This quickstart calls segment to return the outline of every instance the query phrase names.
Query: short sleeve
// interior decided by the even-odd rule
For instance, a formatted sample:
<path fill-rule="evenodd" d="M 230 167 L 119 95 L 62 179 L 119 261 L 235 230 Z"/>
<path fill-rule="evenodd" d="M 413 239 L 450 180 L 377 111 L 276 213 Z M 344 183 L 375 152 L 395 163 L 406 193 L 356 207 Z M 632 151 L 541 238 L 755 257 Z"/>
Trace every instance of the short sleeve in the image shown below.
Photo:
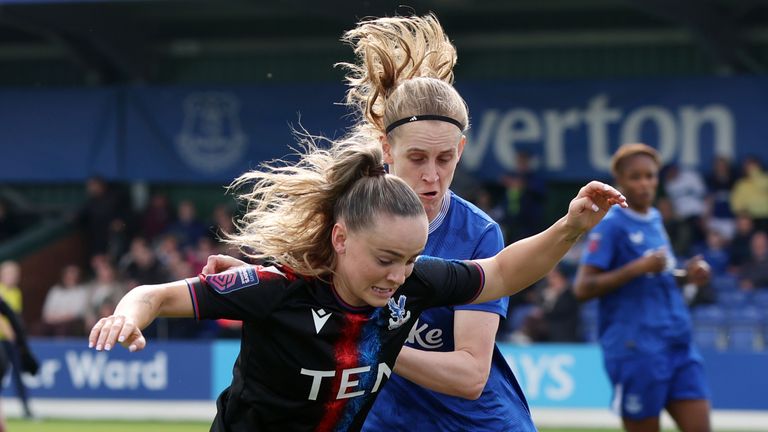
<path fill-rule="evenodd" d="M 484 275 L 481 267 L 473 261 L 448 260 L 425 256 L 420 256 L 416 262 L 414 269 L 414 273 L 427 290 L 427 301 L 429 307 L 457 305 L 470 303 L 479 296 L 484 284 Z"/>
<path fill-rule="evenodd" d="M 471 259 L 475 259 L 488 258 L 494 256 L 504 248 L 503 236 L 500 228 L 498 224 L 494 223 L 489 225 L 488 229 L 484 232 Z M 503 297 L 498 299 L 482 303 L 461 305 L 455 307 L 455 310 L 469 310 L 495 313 L 506 318 L 509 301 L 509 297 Z"/>
<path fill-rule="evenodd" d="M 603 270 L 609 269 L 613 261 L 616 249 L 615 244 L 619 237 L 615 233 L 616 230 L 612 220 L 605 219 L 595 226 L 588 235 L 585 249 L 580 263 L 593 266 Z"/>
<path fill-rule="evenodd" d="M 253 266 L 241 266 L 216 274 L 204 275 L 186 280 L 192 301 L 196 319 L 229 319 L 246 321 L 261 319 L 269 315 L 274 307 L 286 293 L 289 280 L 284 273 L 275 267 Z"/>

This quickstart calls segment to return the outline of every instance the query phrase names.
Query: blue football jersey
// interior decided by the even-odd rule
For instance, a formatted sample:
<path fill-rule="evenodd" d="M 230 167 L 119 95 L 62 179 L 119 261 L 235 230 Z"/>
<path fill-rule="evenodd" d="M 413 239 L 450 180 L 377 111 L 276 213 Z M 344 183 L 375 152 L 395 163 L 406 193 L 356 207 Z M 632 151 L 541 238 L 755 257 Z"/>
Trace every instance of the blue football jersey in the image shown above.
<path fill-rule="evenodd" d="M 468 400 L 432 391 L 393 374 L 369 413 L 363 431 L 395 430 L 446 431 L 450 430 L 497 431 L 504 430 L 535 431 L 527 403 L 520 387 L 510 368 L 498 349 L 494 347 L 491 370 L 485 389 L 478 400 Z M 449 259 L 475 259 L 493 256 L 504 247 L 501 231 L 497 223 L 475 206 L 451 192 L 446 198 L 439 214 L 430 224 L 428 240 L 424 254 Z M 480 304 L 434 308 L 424 311 L 410 332 L 406 345 L 417 349 L 448 352 L 454 350 L 454 311 L 459 310 L 475 310 L 498 314 L 504 318 L 507 312 L 508 298 Z"/>
<path fill-rule="evenodd" d="M 687 307 L 672 272 L 677 264 L 659 212 L 653 208 L 646 214 L 613 206 L 605 217 L 589 234 L 586 249 L 582 257 L 582 263 L 607 271 L 617 269 L 638 258 L 658 250 L 665 250 L 667 254 L 667 267 L 663 272 L 656 274 L 647 274 L 636 278 L 612 292 L 599 298 L 599 336 L 605 358 L 609 360 L 645 353 L 655 353 L 677 345 L 688 344 L 691 340 L 691 323 Z"/>

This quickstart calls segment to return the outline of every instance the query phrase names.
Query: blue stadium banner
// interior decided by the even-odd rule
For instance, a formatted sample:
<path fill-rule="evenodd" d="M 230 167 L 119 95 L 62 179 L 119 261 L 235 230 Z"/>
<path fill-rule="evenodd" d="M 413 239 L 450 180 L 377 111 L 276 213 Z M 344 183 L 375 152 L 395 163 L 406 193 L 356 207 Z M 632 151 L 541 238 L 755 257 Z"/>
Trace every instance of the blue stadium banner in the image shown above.
<path fill-rule="evenodd" d="M 108 352 L 88 349 L 86 339 L 64 341 L 33 340 L 30 347 L 40 362 L 40 369 L 36 376 L 23 376 L 32 396 L 44 398 L 176 400 L 209 400 L 211 395 L 211 343 L 191 342 L 150 342 L 144 350 L 133 354 L 120 346 Z M 16 388 L 6 379 L 4 394 L 13 395 Z"/>
<path fill-rule="evenodd" d="M 338 138 L 353 120 L 342 104 L 345 88 L 340 84 L 298 83 L 248 86 L 166 87 L 125 87 L 97 89 L 39 90 L 0 90 L 0 143 L 4 151 L 0 181 L 74 181 L 97 173 L 112 179 L 212 183 L 224 184 L 260 162 L 287 155 L 296 141 L 291 129 L 303 126 L 309 133 Z M 685 78 L 583 81 L 535 81 L 457 82 L 457 87 L 470 106 L 471 126 L 461 165 L 466 172 L 491 181 L 516 169 L 516 156 L 520 151 L 534 155 L 537 168 L 551 180 L 582 180 L 588 178 L 608 178 L 610 156 L 621 143 L 643 141 L 658 148 L 665 162 L 674 162 L 707 172 L 716 154 L 737 160 L 753 153 L 768 162 L 768 124 L 761 117 L 768 109 L 768 77 L 741 77 L 737 78 Z"/>

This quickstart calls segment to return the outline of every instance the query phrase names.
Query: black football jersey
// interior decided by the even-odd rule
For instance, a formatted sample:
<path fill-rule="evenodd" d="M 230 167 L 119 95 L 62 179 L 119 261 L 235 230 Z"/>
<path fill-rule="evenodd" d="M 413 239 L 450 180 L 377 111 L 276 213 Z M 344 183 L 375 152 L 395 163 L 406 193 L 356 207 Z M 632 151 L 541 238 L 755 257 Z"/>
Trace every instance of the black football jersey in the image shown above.
<path fill-rule="evenodd" d="M 283 431 L 358 431 L 378 392 L 391 374 L 396 358 L 412 327 L 423 310 L 431 307 L 469 303 L 479 295 L 483 285 L 482 269 L 475 263 L 420 257 L 415 263 L 413 273 L 394 294 L 386 307 L 356 307 L 346 304 L 336 293 L 333 286 L 319 279 L 299 277 L 286 267 L 243 266 L 220 273 L 187 280 L 197 319 L 231 319 L 243 321 L 240 353 L 234 366 L 232 383 L 217 399 L 217 414 L 210 431 L 225 432 Z"/>

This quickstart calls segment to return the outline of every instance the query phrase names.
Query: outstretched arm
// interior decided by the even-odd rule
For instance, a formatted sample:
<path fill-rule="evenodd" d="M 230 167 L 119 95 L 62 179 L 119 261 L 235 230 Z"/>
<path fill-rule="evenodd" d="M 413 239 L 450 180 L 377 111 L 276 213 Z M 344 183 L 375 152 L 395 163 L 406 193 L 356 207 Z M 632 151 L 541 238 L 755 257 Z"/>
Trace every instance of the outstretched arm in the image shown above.
<path fill-rule="evenodd" d="M 597 224 L 605 215 L 610 207 L 615 204 L 627 207 L 625 198 L 614 188 L 601 182 L 594 181 L 583 187 L 569 205 L 568 214 L 543 232 L 509 245 L 494 257 L 476 261 L 482 268 L 485 275 L 485 284 L 482 292 L 474 303 L 479 303 L 513 294 L 532 284 L 547 274 L 552 269 L 579 238 Z"/>
<path fill-rule="evenodd" d="M 100 319 L 94 326 L 89 335 L 89 347 L 94 347 L 98 350 L 109 350 L 119 342 L 131 351 L 142 350 L 147 343 L 140 330 L 150 324 L 157 316 L 180 317 L 192 317 L 194 313 L 192 302 L 186 282 L 182 280 L 164 284 L 139 286 L 131 290 L 121 299 L 112 315 Z"/>

